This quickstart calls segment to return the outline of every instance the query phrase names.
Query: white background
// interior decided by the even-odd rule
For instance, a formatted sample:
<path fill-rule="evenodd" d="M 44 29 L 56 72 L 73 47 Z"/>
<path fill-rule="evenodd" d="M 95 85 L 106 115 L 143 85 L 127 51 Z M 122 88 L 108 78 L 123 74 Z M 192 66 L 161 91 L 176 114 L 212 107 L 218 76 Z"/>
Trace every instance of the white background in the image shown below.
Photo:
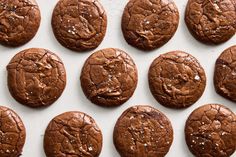
<path fill-rule="evenodd" d="M 102 43 L 96 50 L 109 47 L 113 47 L 122 49 L 128 53 L 134 60 L 138 69 L 139 79 L 137 88 L 133 96 L 128 102 L 119 107 L 106 109 L 95 105 L 87 100 L 82 91 L 79 78 L 82 66 L 88 56 L 94 51 L 82 53 L 76 53 L 61 46 L 54 37 L 51 27 L 51 15 L 57 0 L 37 0 L 41 11 L 41 25 L 35 38 L 25 45 L 17 48 L 7 48 L 0 45 L 0 105 L 8 106 L 17 112 L 22 119 L 25 125 L 27 133 L 26 141 L 23 152 L 23 157 L 45 157 L 43 146 L 43 138 L 45 129 L 50 120 L 57 115 L 67 111 L 71 111 L 76 110 L 84 112 L 88 114 L 94 118 L 101 129 L 103 134 L 103 148 L 100 157 L 119 157 L 113 144 L 112 138 L 113 128 L 117 119 L 125 109 L 131 106 L 139 104 L 147 104 L 155 107 L 167 115 L 172 123 L 174 131 L 174 141 L 167 156 L 170 157 L 176 156 L 181 157 L 192 157 L 185 143 L 184 134 L 184 124 L 189 114 L 197 107 L 209 103 L 219 103 L 225 105 L 236 113 L 236 104 L 225 99 L 215 93 L 213 85 L 213 78 L 214 64 L 216 59 L 223 50 L 236 43 L 236 36 L 227 42 L 217 46 L 211 46 L 205 45 L 195 40 L 188 31 L 184 22 L 184 12 L 187 0 L 174 0 L 178 7 L 180 14 L 180 18 L 178 30 L 172 39 L 162 47 L 151 52 L 142 52 L 128 45 L 124 39 L 120 27 L 123 10 L 128 0 L 100 0 L 104 7 L 107 13 L 108 21 L 107 33 Z M 65 90 L 59 100 L 49 107 L 42 109 L 33 109 L 24 106 L 16 102 L 9 93 L 7 86 L 7 77 L 6 66 L 14 55 L 21 50 L 32 47 L 39 47 L 48 49 L 57 54 L 64 62 L 67 72 L 67 85 Z M 161 54 L 173 50 L 182 50 L 191 54 L 197 58 L 205 70 L 207 78 L 207 85 L 204 93 L 200 100 L 190 107 L 182 110 L 176 110 L 163 107 L 154 99 L 149 90 L 148 84 L 147 73 L 150 65 L 153 60 Z"/>

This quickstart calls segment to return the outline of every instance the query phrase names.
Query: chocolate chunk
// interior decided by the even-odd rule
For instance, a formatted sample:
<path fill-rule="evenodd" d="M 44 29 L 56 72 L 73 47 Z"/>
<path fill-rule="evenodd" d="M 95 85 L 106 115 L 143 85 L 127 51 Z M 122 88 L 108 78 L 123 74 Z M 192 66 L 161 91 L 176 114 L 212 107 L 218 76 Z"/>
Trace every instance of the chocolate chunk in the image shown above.
<path fill-rule="evenodd" d="M 200 107 L 193 111 L 186 122 L 185 129 L 185 134 L 186 142 L 190 151 L 197 157 L 228 157 L 233 154 L 236 148 L 236 115 L 231 111 L 223 105 L 213 104 L 209 104 Z"/>
<path fill-rule="evenodd" d="M 162 46 L 170 40 L 175 33 L 177 29 L 179 21 L 179 15 L 178 10 L 176 6 L 172 0 L 161 0 L 157 1 L 149 0 L 130 0 L 126 6 L 123 13 L 122 22 L 122 29 L 125 40 L 131 45 L 137 48 L 144 50 L 152 50 L 158 48 Z"/>
<path fill-rule="evenodd" d="M 23 123 L 19 116 L 12 110 L 6 107 L 0 106 L 0 140 L 0 156 L 3 157 L 18 157 L 21 155 L 23 147 L 25 142 L 26 134 L 25 128 Z"/>
<path fill-rule="evenodd" d="M 34 37 L 37 32 L 40 25 L 41 17 L 39 8 L 37 4 L 34 0 L 0 0 L 0 44 L 2 44 L 8 46 L 19 46 L 24 44 L 28 42 Z"/>
<path fill-rule="evenodd" d="M 196 58 L 189 54 L 181 51 L 171 51 L 173 52 L 166 53 L 160 56 L 154 60 L 150 67 L 148 76 L 149 82 L 149 86 L 152 93 L 156 100 L 161 104 L 167 107 L 174 108 L 181 108 L 188 107 L 196 102 L 200 98 L 204 91 L 206 84 L 206 78 L 204 70 L 199 63 Z"/>
<path fill-rule="evenodd" d="M 107 106 L 107 107 L 120 105 L 127 101 L 133 94 L 136 88 L 138 79 L 136 66 L 130 56 L 120 49 L 108 48 L 106 49 L 100 50 L 92 54 L 87 60 L 84 65 L 82 70 L 80 79 L 82 88 L 84 92 L 88 99 L 95 104 L 103 106 Z"/>
<path fill-rule="evenodd" d="M 73 111 L 75 112 L 66 112 L 53 118 L 49 124 L 45 132 L 44 139 L 44 149 L 47 157 L 98 157 L 101 151 L 102 147 L 102 134 L 94 119 L 84 113 Z"/>
<path fill-rule="evenodd" d="M 198 40 L 204 43 L 209 44 L 219 44 L 224 42 L 228 40 L 235 34 L 236 28 L 236 5 L 235 0 L 189 0 L 186 8 L 185 15 L 185 21 L 188 28 L 192 35 Z"/>
<path fill-rule="evenodd" d="M 105 35 L 106 31 L 107 23 L 107 19 L 106 14 L 104 9 L 98 0 L 60 0 L 57 4 L 53 12 L 52 19 L 52 26 L 54 34 L 56 38 L 63 46 L 76 51 L 84 51 L 96 48 L 102 41 Z"/>
<path fill-rule="evenodd" d="M 148 106 L 135 106 L 129 108 L 121 115 L 116 124 L 114 129 L 113 138 L 115 146 L 121 157 L 164 157 L 168 152 L 172 143 L 173 139 L 173 130 L 170 122 L 168 118 L 162 113 L 156 109 L 152 107 Z"/>
<path fill-rule="evenodd" d="M 218 58 L 216 61 L 215 65 L 214 80 L 214 84 L 216 92 L 222 96 L 232 101 L 235 101 L 236 103 L 236 63 L 235 65 L 236 57 L 236 46 L 231 46 L 233 47 L 230 47 L 224 51 L 222 53 Z"/>
<path fill-rule="evenodd" d="M 11 94 L 19 103 L 32 107 L 37 107 L 46 106 L 50 105 L 58 99 L 62 93 L 65 87 L 66 83 L 66 74 L 63 63 L 58 56 L 48 50 L 37 48 L 30 48 L 32 49 L 27 49 L 20 52 L 14 56 L 10 62 L 7 67 L 8 75 L 8 87 Z"/>

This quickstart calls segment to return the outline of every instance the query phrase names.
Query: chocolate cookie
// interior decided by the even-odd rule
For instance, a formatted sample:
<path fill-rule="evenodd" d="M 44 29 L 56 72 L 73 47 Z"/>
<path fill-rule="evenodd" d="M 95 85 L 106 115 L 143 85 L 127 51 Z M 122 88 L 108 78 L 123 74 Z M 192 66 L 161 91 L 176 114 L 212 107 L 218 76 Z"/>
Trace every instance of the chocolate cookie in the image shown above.
<path fill-rule="evenodd" d="M 84 51 L 97 48 L 102 41 L 105 35 L 106 31 L 107 23 L 107 19 L 106 14 L 104 9 L 98 0 L 60 0 L 57 4 L 53 12 L 52 19 L 52 26 L 54 34 L 58 41 L 64 46 L 70 49 L 77 51 Z"/>
<path fill-rule="evenodd" d="M 173 139 L 173 130 L 170 122 L 166 116 L 155 108 L 148 106 L 135 106 L 131 107 L 124 112 L 117 121 L 114 129 L 113 138 L 115 146 L 121 157 L 164 157 L 168 152 L 172 143 Z"/>
<path fill-rule="evenodd" d="M 177 29 L 179 21 L 179 15 L 178 10 L 176 6 L 172 0 L 161 0 L 157 1 L 141 0 L 130 0 L 126 6 L 123 13 L 122 22 L 122 29 L 125 40 L 131 45 L 137 48 L 144 50 L 152 50 L 162 46 L 170 40 L 175 33 Z"/>
<path fill-rule="evenodd" d="M 0 131 L 0 156 L 3 157 L 18 157 L 21 155 L 23 147 L 25 142 L 26 134 L 25 128 L 23 123 L 19 116 L 12 110 L 6 107 L 0 106 Z"/>
<path fill-rule="evenodd" d="M 110 107 L 111 106 L 115 106 L 120 105 L 127 101 L 133 94 L 136 88 L 138 79 L 136 66 L 130 56 L 120 49 L 108 48 L 106 49 L 100 50 L 92 54 L 86 61 L 83 67 L 80 78 L 83 91 L 88 99 L 92 102 L 98 105 Z"/>
<path fill-rule="evenodd" d="M 233 154 L 236 148 L 236 117 L 234 113 L 227 108 L 222 105 L 214 104 L 209 104 L 200 107 L 193 111 L 186 122 L 185 129 L 185 134 L 186 142 L 191 152 L 197 157 L 228 157 Z"/>
<path fill-rule="evenodd" d="M 185 21 L 188 28 L 192 35 L 198 40 L 204 43 L 211 44 L 219 44 L 224 42 L 228 40 L 235 34 L 236 28 L 236 8 L 234 0 L 189 0 L 186 8 L 185 15 Z"/>
<path fill-rule="evenodd" d="M 236 63 L 235 65 L 236 57 L 236 46 L 232 46 L 224 51 L 218 58 L 216 61 L 215 65 L 214 80 L 214 84 L 216 92 L 222 96 L 232 101 L 236 101 Z"/>
<path fill-rule="evenodd" d="M 37 32 L 40 25 L 41 17 L 39 8 L 35 0 L 0 0 L 0 43 L 7 46 L 19 46 L 24 44 L 31 40 L 34 37 Z"/>
<path fill-rule="evenodd" d="M 200 98 L 204 91 L 206 84 L 206 78 L 204 70 L 199 63 L 196 58 L 189 54 L 181 51 L 171 51 L 173 52 L 166 53 L 160 56 L 154 60 L 150 67 L 148 75 L 149 82 L 149 86 L 152 93 L 156 100 L 161 104 L 167 107 L 174 108 L 181 108 L 188 107 L 196 102 Z"/>
<path fill-rule="evenodd" d="M 101 151 L 102 147 L 102 134 L 99 128 L 95 122 L 94 119 L 84 113 L 73 111 L 75 112 L 66 112 L 62 114 L 55 117 L 49 124 L 45 132 L 44 139 L 44 149 L 47 157 L 85 157 L 98 157 Z"/>
<path fill-rule="evenodd" d="M 50 105 L 58 99 L 62 93 L 65 87 L 66 83 L 66 74 L 63 63 L 58 56 L 48 50 L 37 48 L 30 48 L 32 49 L 27 49 L 20 52 L 12 58 L 10 62 L 7 67 L 8 75 L 8 87 L 11 94 L 18 102 L 31 107 L 35 107 L 46 106 Z"/>

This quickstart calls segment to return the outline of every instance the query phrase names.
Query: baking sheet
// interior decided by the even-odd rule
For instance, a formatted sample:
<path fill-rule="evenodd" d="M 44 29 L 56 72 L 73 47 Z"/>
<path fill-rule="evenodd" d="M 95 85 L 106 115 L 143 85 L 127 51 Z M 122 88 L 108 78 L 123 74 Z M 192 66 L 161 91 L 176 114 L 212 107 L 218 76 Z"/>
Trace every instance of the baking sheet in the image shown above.
<path fill-rule="evenodd" d="M 187 0 L 174 0 L 180 12 L 180 19 L 179 26 L 175 35 L 169 42 L 162 47 L 151 52 L 143 52 L 128 45 L 124 39 L 121 30 L 121 17 L 125 6 L 128 0 L 100 0 L 107 13 L 108 21 L 107 33 L 102 43 L 96 50 L 109 47 L 119 48 L 127 52 L 134 60 L 138 69 L 139 79 L 137 88 L 131 99 L 121 106 L 114 108 L 102 108 L 91 103 L 85 96 L 82 91 L 79 78 L 82 66 L 86 59 L 93 51 L 82 53 L 76 53 L 61 46 L 56 40 L 53 35 L 51 27 L 51 16 L 53 9 L 57 2 L 56 0 L 38 0 L 42 18 L 41 25 L 37 34 L 34 39 L 24 46 L 15 48 L 9 48 L 0 46 L 0 104 L 11 108 L 19 114 L 25 124 L 27 135 L 22 157 L 45 157 L 43 146 L 43 140 L 44 132 L 50 120 L 57 115 L 67 111 L 73 111 L 75 110 L 85 112 L 94 118 L 101 129 L 103 134 L 103 148 L 100 157 L 120 157 L 114 147 L 112 135 L 115 122 L 124 110 L 131 106 L 141 104 L 146 104 L 155 107 L 167 115 L 172 123 L 174 131 L 174 140 L 169 152 L 166 156 L 169 157 L 177 156 L 184 157 L 192 157 L 185 143 L 184 134 L 184 128 L 185 122 L 189 114 L 196 108 L 204 104 L 211 103 L 219 103 L 229 107 L 232 111 L 236 112 L 236 104 L 225 99 L 215 93 L 213 85 L 213 80 L 214 64 L 216 59 L 223 50 L 236 43 L 236 35 L 227 42 L 217 46 L 211 46 L 205 45 L 195 40 L 188 31 L 184 21 L 184 13 Z M 39 47 L 48 49 L 57 54 L 64 62 L 67 73 L 67 85 L 65 91 L 57 102 L 47 108 L 39 109 L 32 109 L 19 104 L 11 96 L 7 87 L 7 77 L 6 66 L 12 57 L 18 52 L 24 49 L 32 47 Z M 161 54 L 174 50 L 180 50 L 188 52 L 197 58 L 205 70 L 207 78 L 207 85 L 204 93 L 200 100 L 190 107 L 183 110 L 176 110 L 163 107 L 154 99 L 149 90 L 147 75 L 149 67 L 152 61 Z"/>

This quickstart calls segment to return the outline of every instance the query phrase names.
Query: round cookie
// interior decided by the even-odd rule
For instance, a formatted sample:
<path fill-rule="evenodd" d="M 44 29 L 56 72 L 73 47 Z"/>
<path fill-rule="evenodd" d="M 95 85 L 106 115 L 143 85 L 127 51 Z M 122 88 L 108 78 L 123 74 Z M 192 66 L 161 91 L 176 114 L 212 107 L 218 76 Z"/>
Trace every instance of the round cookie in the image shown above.
<path fill-rule="evenodd" d="M 74 156 L 83 157 L 98 157 L 101 151 L 102 147 L 102 133 L 93 118 L 92 118 L 84 113 L 75 111 L 73 112 L 66 112 L 55 117 L 49 124 L 45 132 L 44 139 L 44 150 L 47 157 L 71 156 L 76 157 Z"/>
<path fill-rule="evenodd" d="M 32 107 L 38 107 L 51 105 L 53 103 L 59 98 L 63 91 L 65 87 L 66 83 L 66 72 L 63 64 L 59 57 L 55 54 L 46 49 L 36 48 L 30 48 L 32 49 L 27 49 L 20 52 L 13 57 L 10 62 L 7 66 L 8 76 L 8 87 L 11 94 L 19 103 Z"/>
<path fill-rule="evenodd" d="M 52 17 L 52 21 L 51 21 L 54 34 L 56 38 L 63 46 L 76 51 L 84 51 L 97 48 L 102 41 L 104 37 L 106 32 L 107 22 L 107 17 L 104 9 L 98 0 L 60 0 L 54 9 Z"/>
<path fill-rule="evenodd" d="M 121 157 L 164 157 L 168 152 L 172 143 L 173 139 L 173 131 L 171 123 L 165 115 L 156 109 L 152 107 L 148 106 L 134 106 L 127 109 L 120 117 L 116 123 L 113 134 L 113 138 L 114 144 Z"/>
<path fill-rule="evenodd" d="M 122 29 L 124 37 L 127 43 L 139 49 L 144 50 L 152 50 L 158 48 L 162 46 L 170 40 L 175 33 L 177 29 L 179 21 L 179 14 L 178 10 L 176 6 L 172 0 L 161 0 L 157 1 L 141 0 L 130 0 L 126 6 L 123 13 L 122 22 Z"/>
<path fill-rule="evenodd" d="M 196 102 L 200 98 L 204 91 L 206 84 L 206 78 L 204 70 L 199 63 L 196 58 L 189 54 L 181 51 L 172 51 L 161 55 L 153 61 L 150 67 L 148 75 L 149 85 L 151 92 L 157 101 L 161 104 L 167 107 L 174 108 L 183 108 L 188 107 Z"/>
<path fill-rule="evenodd" d="M 190 151 L 197 157 L 228 157 L 233 154 L 236 148 L 236 117 L 234 113 L 227 108 L 222 105 L 214 104 L 209 104 L 200 107 L 193 111 L 186 122 L 185 127 L 185 136 L 186 142 Z"/>
<path fill-rule="evenodd" d="M 111 48 L 100 50 L 92 54 L 86 61 L 83 67 L 80 78 L 83 91 L 87 98 L 93 103 L 98 105 L 110 107 L 120 105 L 127 101 L 133 94 L 136 88 L 138 79 L 136 65 L 128 54 L 123 51 L 119 49 Z"/>
<path fill-rule="evenodd" d="M 236 57 L 236 47 L 235 45 L 230 47 L 224 51 L 222 53 L 218 58 L 216 61 L 215 65 L 214 80 L 214 84 L 216 92 L 222 96 L 232 101 L 235 101 L 236 103 L 236 85 L 235 87 L 236 81 L 236 63 L 235 65 Z"/>
<path fill-rule="evenodd" d="M 228 40 L 235 34 L 236 28 L 236 8 L 234 0 L 188 0 L 188 2 L 185 13 L 185 21 L 188 28 L 192 35 L 198 40 L 204 43 L 209 44 L 219 44 L 224 42 Z"/>
<path fill-rule="evenodd" d="M 39 8 L 35 0 L 0 0 L 0 44 L 2 44 L 8 46 L 13 46 L 13 47 L 22 45 L 28 42 L 34 37 L 37 32 L 40 25 L 41 17 Z"/>
<path fill-rule="evenodd" d="M 26 131 L 23 123 L 19 116 L 12 110 L 6 107 L 0 106 L 0 117 L 1 115 L 0 122 L 1 126 L 0 127 L 0 146 L 1 144 L 0 151 L 0 156 L 3 157 L 18 157 L 21 155 L 23 147 L 25 142 L 26 136 Z"/>

